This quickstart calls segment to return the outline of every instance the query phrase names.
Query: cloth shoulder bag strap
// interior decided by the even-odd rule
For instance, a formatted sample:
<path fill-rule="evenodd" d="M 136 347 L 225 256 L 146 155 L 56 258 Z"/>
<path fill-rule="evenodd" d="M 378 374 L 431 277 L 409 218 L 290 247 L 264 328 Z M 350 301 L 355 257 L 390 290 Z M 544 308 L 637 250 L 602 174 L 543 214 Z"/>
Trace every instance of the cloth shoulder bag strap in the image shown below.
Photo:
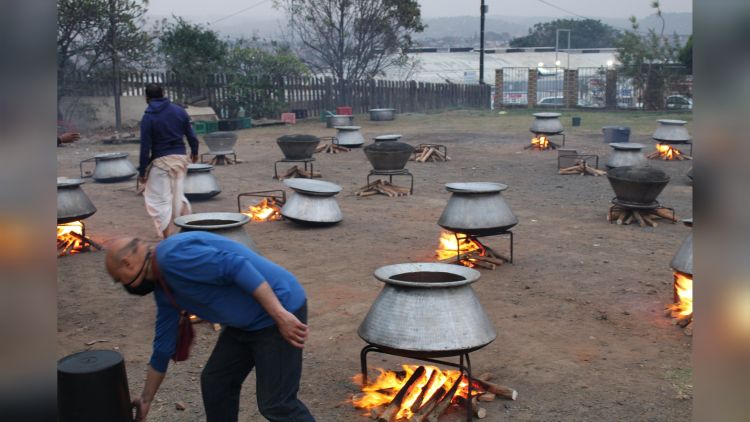
<path fill-rule="evenodd" d="M 179 307 L 170 289 L 159 270 L 155 253 L 152 262 L 152 270 L 156 276 L 159 283 L 165 292 L 172 305 L 179 311 L 180 315 L 175 351 L 171 359 L 176 362 L 184 361 L 188 359 L 190 350 L 194 339 L 194 332 L 188 312 Z"/>

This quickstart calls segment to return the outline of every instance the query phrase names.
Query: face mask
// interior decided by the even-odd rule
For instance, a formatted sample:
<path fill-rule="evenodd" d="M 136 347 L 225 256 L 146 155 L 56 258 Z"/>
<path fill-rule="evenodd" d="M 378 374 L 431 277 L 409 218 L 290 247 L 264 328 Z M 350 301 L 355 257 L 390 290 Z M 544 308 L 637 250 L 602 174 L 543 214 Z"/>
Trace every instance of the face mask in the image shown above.
<path fill-rule="evenodd" d="M 146 255 L 144 262 L 141 268 L 134 278 L 128 283 L 123 285 L 124 289 L 129 293 L 134 295 L 143 296 L 148 294 L 152 292 L 155 288 L 155 284 L 153 280 L 148 280 L 144 278 L 138 286 L 132 286 L 132 283 L 139 278 L 144 271 L 146 266 L 149 262 L 151 255 L 151 250 L 149 250 Z"/>

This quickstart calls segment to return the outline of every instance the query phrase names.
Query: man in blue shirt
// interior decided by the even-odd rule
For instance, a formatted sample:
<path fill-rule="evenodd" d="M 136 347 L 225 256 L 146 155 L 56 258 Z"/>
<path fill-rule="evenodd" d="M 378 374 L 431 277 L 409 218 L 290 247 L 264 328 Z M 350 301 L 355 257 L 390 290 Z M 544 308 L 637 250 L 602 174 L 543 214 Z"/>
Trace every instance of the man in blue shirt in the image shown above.
<path fill-rule="evenodd" d="M 148 106 L 141 121 L 140 130 L 141 141 L 139 163 L 139 181 L 146 186 L 143 193 L 147 211 L 152 218 L 158 233 L 165 238 L 170 234 L 171 223 L 178 216 L 191 213 L 190 205 L 184 194 L 184 181 L 189 163 L 186 154 L 186 148 L 183 138 L 186 137 L 190 146 L 190 159 L 194 164 L 198 159 L 198 140 L 191 125 L 190 117 L 183 108 L 171 103 L 164 95 L 163 88 L 157 84 L 149 84 L 146 88 L 146 99 Z"/>
<path fill-rule="evenodd" d="M 145 421 L 151 403 L 165 375 L 169 360 L 175 350 L 180 309 L 206 320 L 226 325 L 201 375 L 201 389 L 208 422 L 237 421 L 241 386 L 250 371 L 256 369 L 258 408 L 264 417 L 273 422 L 314 422 L 312 415 L 297 397 L 302 367 L 302 349 L 308 334 L 306 296 L 304 290 L 292 273 L 235 241 L 208 232 L 192 231 L 171 236 L 154 247 L 137 238 L 121 238 L 111 242 L 106 259 L 107 270 L 116 283 L 121 283 L 130 294 L 143 295 L 154 292 L 157 309 L 153 350 L 141 398 L 134 400 L 139 421 Z"/>

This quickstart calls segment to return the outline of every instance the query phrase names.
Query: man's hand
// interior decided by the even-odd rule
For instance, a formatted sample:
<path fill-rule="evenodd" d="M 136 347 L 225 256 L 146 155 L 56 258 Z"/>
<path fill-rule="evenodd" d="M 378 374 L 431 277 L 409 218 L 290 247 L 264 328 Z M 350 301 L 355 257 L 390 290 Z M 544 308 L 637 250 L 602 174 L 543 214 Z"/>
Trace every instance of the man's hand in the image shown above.
<path fill-rule="evenodd" d="M 142 398 L 138 398 L 132 401 L 132 405 L 136 410 L 136 415 L 134 421 L 137 422 L 145 422 L 148 413 L 150 409 L 150 402 L 145 402 Z"/>
<path fill-rule="evenodd" d="M 283 338 L 292 345 L 299 348 L 304 348 L 304 344 L 308 334 L 308 326 L 304 324 L 294 315 L 288 311 L 284 311 L 285 313 L 276 321 Z"/>
<path fill-rule="evenodd" d="M 192 154 L 191 153 L 190 158 L 192 162 L 193 163 L 197 163 L 198 159 L 198 154 Z"/>

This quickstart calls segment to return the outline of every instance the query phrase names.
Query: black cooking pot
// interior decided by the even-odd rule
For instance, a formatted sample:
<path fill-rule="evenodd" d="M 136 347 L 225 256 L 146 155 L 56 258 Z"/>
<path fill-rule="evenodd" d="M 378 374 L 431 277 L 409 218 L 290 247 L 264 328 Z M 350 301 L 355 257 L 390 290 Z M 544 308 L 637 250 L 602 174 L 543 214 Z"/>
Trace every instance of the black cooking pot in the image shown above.
<path fill-rule="evenodd" d="M 285 135 L 277 138 L 277 143 L 286 159 L 293 160 L 301 160 L 311 158 L 321 139 L 312 135 L 305 135 L 297 134 L 295 135 Z"/>
<path fill-rule="evenodd" d="M 376 142 L 365 147 L 364 152 L 375 170 L 399 170 L 403 169 L 414 151 L 414 149 L 411 145 L 398 141 L 392 141 L 390 142 Z"/>
<path fill-rule="evenodd" d="M 653 204 L 658 196 L 669 182 L 670 178 L 665 172 L 655 168 L 644 166 L 624 166 L 610 169 L 607 173 L 608 179 L 613 189 L 618 200 L 625 203 L 639 205 L 648 205 Z"/>

